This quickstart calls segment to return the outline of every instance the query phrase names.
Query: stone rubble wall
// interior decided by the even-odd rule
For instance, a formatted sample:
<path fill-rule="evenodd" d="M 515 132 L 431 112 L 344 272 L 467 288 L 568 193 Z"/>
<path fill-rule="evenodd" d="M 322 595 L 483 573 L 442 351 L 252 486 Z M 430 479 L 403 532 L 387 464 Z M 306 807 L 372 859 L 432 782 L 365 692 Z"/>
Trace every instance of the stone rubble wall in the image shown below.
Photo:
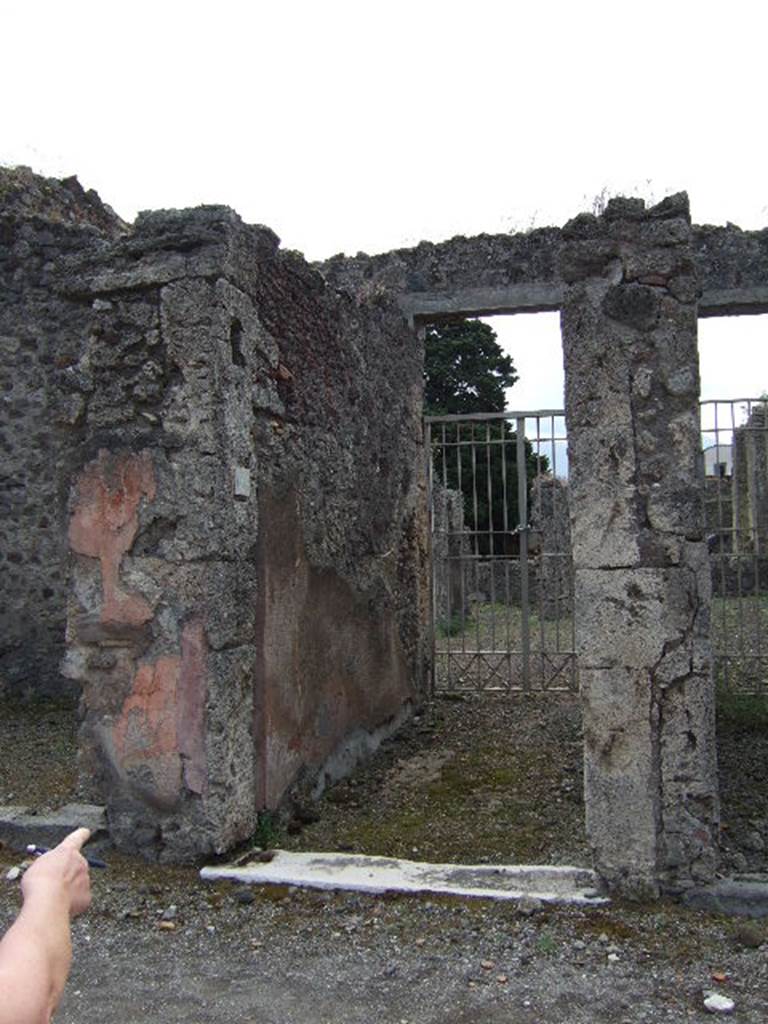
<path fill-rule="evenodd" d="M 42 551 L 41 508 L 57 514 L 43 576 L 61 579 L 47 626 L 52 642 L 42 654 L 52 677 L 64 646 L 63 584 L 69 570 L 64 674 L 81 694 L 80 777 L 90 796 L 106 801 L 111 834 L 121 849 L 176 862 L 225 850 L 253 833 L 258 811 L 316 792 L 372 748 L 423 698 L 430 657 L 424 641 L 428 611 L 427 518 L 421 425 L 422 351 L 391 300 L 360 303 L 335 293 L 297 254 L 281 252 L 270 229 L 246 226 L 226 207 L 142 214 L 131 231 L 67 224 L 39 282 L 22 267 L 14 308 L 4 308 L 3 337 L 15 362 L 11 380 L 39 381 L 40 395 L 23 412 L 39 429 L 40 463 L 30 460 L 23 429 L 5 437 L 26 477 L 17 482 L 19 518 L 35 514 L 31 530 L 11 522 L 7 550 Z M 15 611 L 19 643 L 13 671 L 35 685 L 23 662 L 36 626 Z M 50 209 L 24 257 L 34 269 L 44 260 Z M 55 361 L 25 358 L 34 344 L 57 353 Z M 20 579 L 15 591 L 31 610 L 36 598 Z M 23 214 L 12 229 L 30 235 Z"/>
<path fill-rule="evenodd" d="M 432 502 L 432 549 L 434 620 L 441 629 L 452 629 L 464 624 L 469 614 L 469 597 L 472 586 L 465 567 L 465 560 L 469 552 L 469 543 L 465 535 L 464 498 L 461 491 L 445 487 L 436 477 L 433 481 Z"/>
<path fill-rule="evenodd" d="M 731 501 L 733 530 L 738 554 L 764 556 L 766 552 L 763 547 L 768 531 L 768 422 L 765 405 L 759 404 L 752 408 L 747 423 L 736 428 L 733 433 L 733 464 Z"/>
<path fill-rule="evenodd" d="M 551 476 L 539 476 L 533 483 L 531 491 L 531 525 L 537 537 L 535 601 L 536 612 L 546 621 L 560 621 L 571 618 L 573 611 L 573 566 L 570 521 L 569 489 L 567 481 Z"/>
<path fill-rule="evenodd" d="M 566 373 L 566 417 L 569 441 L 571 522 L 575 578 L 576 645 L 584 712 L 587 827 L 597 869 L 613 890 L 637 897 L 681 890 L 712 878 L 717 864 L 718 806 L 714 735 L 714 700 L 709 639 L 710 571 L 704 532 L 702 491 L 698 470 L 699 451 L 696 280 L 687 198 L 679 194 L 646 211 L 639 200 L 612 200 L 601 218 L 582 214 L 566 226 L 561 268 L 568 287 L 561 314 Z"/>
<path fill-rule="evenodd" d="M 67 256 L 86 247 L 105 246 L 127 228 L 93 192 L 85 193 L 75 179 L 60 181 L 38 177 L 26 168 L 0 169 L 0 446 L 3 455 L 0 477 L 0 572 L 2 579 L 0 615 L 0 695 L 59 697 L 73 692 L 58 670 L 64 649 L 65 609 L 67 586 L 66 553 L 66 505 L 74 451 L 82 430 L 82 401 L 69 386 L 90 316 L 87 306 L 62 299 L 52 288 L 56 269 Z"/>
<path fill-rule="evenodd" d="M 561 250 L 567 240 L 559 227 L 545 227 L 522 233 L 456 237 L 440 243 L 422 242 L 417 246 L 375 255 L 359 253 L 355 256 L 338 255 L 316 265 L 330 284 L 353 294 L 370 295 L 385 292 L 396 295 L 404 312 L 425 322 L 457 315 L 486 315 L 505 312 L 532 312 L 560 309 L 567 281 L 561 272 Z M 730 223 L 726 226 L 692 226 L 689 257 L 696 269 L 701 294 L 699 316 L 768 312 L 768 229 L 745 231 Z"/>

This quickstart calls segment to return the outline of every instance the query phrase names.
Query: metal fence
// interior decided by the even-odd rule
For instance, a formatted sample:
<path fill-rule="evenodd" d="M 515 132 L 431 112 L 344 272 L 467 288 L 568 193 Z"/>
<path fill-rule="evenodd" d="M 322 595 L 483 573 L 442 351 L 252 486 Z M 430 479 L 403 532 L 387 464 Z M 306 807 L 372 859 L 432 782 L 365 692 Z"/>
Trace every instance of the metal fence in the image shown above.
<path fill-rule="evenodd" d="M 702 454 L 706 521 L 712 570 L 713 597 L 712 618 L 712 641 L 716 681 L 720 687 L 743 692 L 765 692 L 768 688 L 768 408 L 764 399 L 706 401 L 701 404 Z"/>
<path fill-rule="evenodd" d="M 432 523 L 433 571 L 434 687 L 437 691 L 521 691 L 575 688 L 572 578 L 567 490 L 562 481 L 568 463 L 563 413 L 547 411 L 428 418 L 426 422 Z"/>
<path fill-rule="evenodd" d="M 426 421 L 429 473 L 433 578 L 434 689 L 438 691 L 493 691 L 576 690 L 578 683 L 574 648 L 572 567 L 567 482 L 567 443 L 563 412 L 544 410 L 468 416 L 429 417 Z M 713 583 L 712 642 L 717 685 L 744 692 L 768 691 L 768 400 L 761 399 L 707 401 L 701 404 L 702 458 L 706 524 Z"/>

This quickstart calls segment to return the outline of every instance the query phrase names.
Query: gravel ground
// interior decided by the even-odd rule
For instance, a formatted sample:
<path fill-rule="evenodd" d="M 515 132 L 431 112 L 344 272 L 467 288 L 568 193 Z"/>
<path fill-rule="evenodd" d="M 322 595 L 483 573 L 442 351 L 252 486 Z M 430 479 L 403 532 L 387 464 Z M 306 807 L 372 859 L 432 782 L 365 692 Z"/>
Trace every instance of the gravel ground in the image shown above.
<path fill-rule="evenodd" d="M 385 897 L 200 883 L 194 869 L 149 866 L 112 853 L 108 872 L 94 872 L 94 907 L 75 926 L 75 965 L 57 1021 L 126 1024 L 154 1019 L 188 1024 L 266 1022 L 289 1024 L 516 1022 L 557 1024 L 708 1020 L 702 992 L 716 989 L 735 1000 L 734 1020 L 763 1023 L 768 1015 L 768 922 L 751 923 L 688 912 L 669 902 L 641 906 L 616 903 L 605 909 L 547 908 L 523 915 L 511 904 L 441 898 Z M 353 780 L 335 788 L 319 806 L 320 819 L 301 807 L 284 832 L 273 822 L 264 822 L 262 840 L 294 849 L 350 849 L 438 860 L 587 862 L 580 787 L 579 716 L 573 701 L 434 702 Z M 53 807 L 72 796 L 73 712 L 49 706 L 28 710 L 0 707 L 0 799 Z M 720 747 L 727 864 L 765 872 L 768 729 L 761 718 L 732 707 L 721 718 Z M 18 904 L 18 884 L 0 881 L 0 925 L 9 923 Z M 2 866 L 19 862 L 9 850 L 0 850 Z"/>

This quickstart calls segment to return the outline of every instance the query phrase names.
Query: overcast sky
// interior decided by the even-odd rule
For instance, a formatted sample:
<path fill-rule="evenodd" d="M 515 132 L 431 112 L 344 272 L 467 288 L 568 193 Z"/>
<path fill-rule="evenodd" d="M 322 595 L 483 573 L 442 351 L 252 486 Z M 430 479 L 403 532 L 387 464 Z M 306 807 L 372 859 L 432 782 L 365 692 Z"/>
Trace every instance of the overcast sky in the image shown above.
<path fill-rule="evenodd" d="M 514 230 L 566 221 L 603 190 L 660 197 L 687 188 L 695 221 L 755 228 L 768 224 L 765 110 L 766 5 L 733 0 L 727 4 L 647 1 L 640 4 L 445 0 L 219 2 L 40 0 L 27 4 L 0 0 L 4 46 L 0 69 L 0 163 L 26 163 L 45 175 L 75 175 L 130 221 L 140 209 L 226 203 L 247 221 L 269 224 L 290 247 L 315 260 L 338 252 L 375 251 L 463 234 Z M 513 403 L 542 408 L 563 401 L 555 316 L 507 318 L 501 335 L 522 374 Z M 764 318 L 751 318 L 751 339 L 733 348 L 730 329 L 714 344 L 711 373 L 702 355 L 704 391 L 727 387 L 735 396 L 768 388 Z"/>

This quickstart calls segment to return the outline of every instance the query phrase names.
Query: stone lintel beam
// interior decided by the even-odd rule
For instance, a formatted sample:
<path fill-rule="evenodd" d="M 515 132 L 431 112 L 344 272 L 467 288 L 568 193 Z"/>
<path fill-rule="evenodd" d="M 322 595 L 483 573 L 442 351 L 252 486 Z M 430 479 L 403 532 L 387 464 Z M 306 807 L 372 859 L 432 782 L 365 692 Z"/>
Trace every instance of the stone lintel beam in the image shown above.
<path fill-rule="evenodd" d="M 441 319 L 459 316 L 482 316 L 500 314 L 548 312 L 559 310 L 562 301 L 563 287 L 558 283 L 530 283 L 488 287 L 461 288 L 451 291 L 422 292 L 404 293 L 398 296 L 398 303 L 405 314 L 417 322 L 435 322 Z"/>
<path fill-rule="evenodd" d="M 763 284 L 758 284 L 746 287 L 717 288 L 705 289 L 698 303 L 698 317 L 703 318 L 722 316 L 749 315 L 756 315 L 768 313 L 768 280 Z"/>

